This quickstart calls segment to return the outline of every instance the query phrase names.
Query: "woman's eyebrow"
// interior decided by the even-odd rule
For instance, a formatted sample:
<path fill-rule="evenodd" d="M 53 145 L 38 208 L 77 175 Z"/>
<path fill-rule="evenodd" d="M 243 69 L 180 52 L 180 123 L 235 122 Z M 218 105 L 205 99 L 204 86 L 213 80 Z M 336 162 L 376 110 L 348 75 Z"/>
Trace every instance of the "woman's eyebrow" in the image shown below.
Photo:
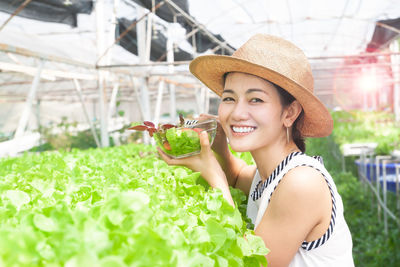
<path fill-rule="evenodd" d="M 224 89 L 222 93 L 229 93 L 234 94 L 234 91 L 231 89 Z"/>
<path fill-rule="evenodd" d="M 269 95 L 267 91 L 257 88 L 251 88 L 246 91 L 246 94 L 254 93 L 255 92 L 259 92 L 263 93 L 267 95 Z M 235 93 L 234 90 L 230 89 L 224 89 L 222 93 L 222 94 L 227 93 L 233 94 Z"/>
<path fill-rule="evenodd" d="M 269 94 L 264 90 L 256 88 L 251 88 L 247 90 L 246 93 L 247 94 L 249 94 L 255 92 L 261 92 L 267 95 Z"/>

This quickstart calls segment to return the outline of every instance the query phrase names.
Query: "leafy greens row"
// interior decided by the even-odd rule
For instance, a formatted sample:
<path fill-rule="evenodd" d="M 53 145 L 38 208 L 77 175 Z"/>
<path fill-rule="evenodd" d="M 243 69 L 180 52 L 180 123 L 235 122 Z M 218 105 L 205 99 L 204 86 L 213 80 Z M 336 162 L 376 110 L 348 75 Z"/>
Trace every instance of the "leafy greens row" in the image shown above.
<path fill-rule="evenodd" d="M 158 159 L 152 147 L 132 144 L 118 147 L 67 152 L 47 152 L 39 154 L 26 154 L 17 158 L 7 158 L 0 161 L 0 266 L 186 266 L 266 266 L 265 254 L 269 251 L 265 248 L 263 241 L 247 228 L 248 220 L 243 215 L 246 198 L 242 192 L 231 188 L 237 208 L 233 208 L 224 200 L 220 191 L 210 189 L 199 174 L 182 167 L 172 167 Z"/>

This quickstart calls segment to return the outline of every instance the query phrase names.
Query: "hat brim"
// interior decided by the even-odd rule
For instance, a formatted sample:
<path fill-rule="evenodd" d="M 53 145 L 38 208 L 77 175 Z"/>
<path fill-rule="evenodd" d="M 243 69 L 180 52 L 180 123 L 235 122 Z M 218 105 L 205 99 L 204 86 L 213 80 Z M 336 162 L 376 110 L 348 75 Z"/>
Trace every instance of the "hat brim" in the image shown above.
<path fill-rule="evenodd" d="M 311 92 L 291 79 L 275 71 L 265 67 L 233 56 L 213 55 L 206 55 L 195 58 L 190 64 L 189 68 L 192 74 L 218 95 L 221 96 L 224 86 L 224 74 L 230 72 L 240 72 L 255 75 L 278 85 L 283 88 L 296 98 L 301 105 L 304 111 L 304 115 L 303 120 L 299 122 L 297 126 L 303 137 L 324 137 L 331 134 L 333 127 L 333 120 L 328 110 L 320 100 Z"/>

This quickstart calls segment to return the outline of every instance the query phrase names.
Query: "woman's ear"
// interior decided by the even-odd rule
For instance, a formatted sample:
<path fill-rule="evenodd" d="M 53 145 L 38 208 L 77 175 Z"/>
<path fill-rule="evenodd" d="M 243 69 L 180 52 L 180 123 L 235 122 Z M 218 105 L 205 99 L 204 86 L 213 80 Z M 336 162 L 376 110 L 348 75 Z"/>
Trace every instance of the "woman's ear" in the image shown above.
<path fill-rule="evenodd" d="M 300 114 L 302 110 L 302 106 L 300 104 L 297 100 L 294 100 L 290 105 L 286 107 L 284 119 L 284 123 L 285 127 L 291 127 L 297 118 Z"/>

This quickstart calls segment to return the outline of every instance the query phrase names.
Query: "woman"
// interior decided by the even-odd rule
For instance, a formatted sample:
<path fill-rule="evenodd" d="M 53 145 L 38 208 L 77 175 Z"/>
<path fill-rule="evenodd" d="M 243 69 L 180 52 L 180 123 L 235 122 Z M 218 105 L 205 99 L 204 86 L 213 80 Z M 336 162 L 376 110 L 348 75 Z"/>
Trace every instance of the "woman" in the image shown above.
<path fill-rule="evenodd" d="M 322 137 L 330 134 L 333 127 L 332 119 L 327 109 L 313 94 L 313 79 L 310 66 L 304 53 L 291 43 L 280 38 L 259 33 L 251 38 L 231 56 L 208 55 L 198 57 L 191 62 L 190 71 L 202 82 L 221 97 L 218 115 L 220 126 L 212 148 L 204 131 L 200 136 L 202 150 L 199 155 L 182 159 L 171 159 L 160 150 L 160 154 L 168 164 L 185 166 L 201 173 L 212 187 L 221 189 L 228 202 L 234 205 L 228 186 L 233 186 L 242 190 L 248 195 L 247 214 L 255 226 L 255 233 L 262 237 L 270 252 L 266 257 L 270 267 L 283 266 L 311 266 L 320 267 L 331 266 L 340 267 L 353 266 L 351 235 L 343 216 L 343 205 L 332 178 L 324 167 L 320 157 L 310 157 L 304 154 L 305 150 L 304 137 Z M 250 166 L 232 155 L 228 148 L 227 138 L 232 149 L 239 152 L 251 151 L 256 166 Z"/>

